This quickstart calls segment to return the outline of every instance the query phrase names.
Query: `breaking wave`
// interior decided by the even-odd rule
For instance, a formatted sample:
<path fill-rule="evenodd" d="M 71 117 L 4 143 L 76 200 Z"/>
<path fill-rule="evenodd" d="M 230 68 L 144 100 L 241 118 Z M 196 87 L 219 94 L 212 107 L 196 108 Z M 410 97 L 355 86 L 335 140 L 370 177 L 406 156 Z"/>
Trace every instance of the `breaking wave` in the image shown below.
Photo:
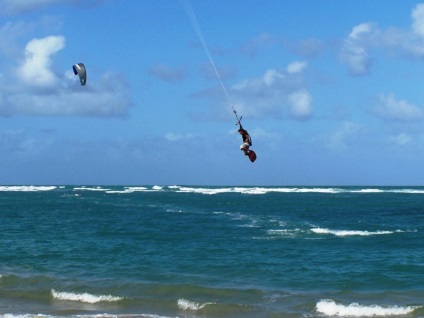
<path fill-rule="evenodd" d="M 177 303 L 179 308 L 183 310 L 190 310 L 194 311 L 203 309 L 204 307 L 213 303 L 206 302 L 208 303 L 200 303 L 183 299 L 179 299 Z"/>
<path fill-rule="evenodd" d="M 264 194 L 273 192 L 286 193 L 339 193 L 343 190 L 335 188 L 295 188 L 285 187 L 279 188 L 257 187 L 233 187 L 213 188 L 191 187 L 182 187 L 174 186 L 172 187 L 176 192 L 195 193 L 210 195 L 225 193 L 230 193 L 253 194 Z"/>
<path fill-rule="evenodd" d="M 360 187 L 307 187 L 293 187 L 289 186 L 283 187 L 257 187 L 253 186 L 237 187 L 232 186 L 224 187 L 218 187 L 212 186 L 208 187 L 188 186 L 177 186 L 179 185 L 167 186 L 154 185 L 152 186 L 112 186 L 108 187 L 102 186 L 78 186 L 72 187 L 73 191 L 83 191 L 102 192 L 110 194 L 124 194 L 140 192 L 166 192 L 189 193 L 194 193 L 206 195 L 213 195 L 229 193 L 236 193 L 254 195 L 261 195 L 271 193 L 307 193 L 330 194 L 341 194 L 345 193 L 362 194 L 388 193 L 411 194 L 424 194 L 424 187 L 409 188 L 381 187 L 382 188 Z M 23 185 L 15 186 L 0 186 L 0 191 L 9 192 L 19 192 L 52 191 L 52 190 L 65 188 L 65 186 L 45 186 Z"/>
<path fill-rule="evenodd" d="M 87 293 L 81 293 L 81 294 L 70 292 L 59 292 L 52 289 L 51 291 L 53 298 L 60 300 L 72 301 L 76 301 L 86 303 L 92 303 L 90 304 L 101 302 L 114 302 L 122 300 L 124 298 L 110 295 L 95 295 Z"/>
<path fill-rule="evenodd" d="M 323 228 L 312 228 L 311 231 L 317 234 L 327 234 L 344 237 L 345 236 L 364 236 L 381 235 L 385 235 L 404 232 L 400 230 L 392 231 L 383 230 L 385 231 L 370 231 L 348 230 L 334 230 Z"/>
<path fill-rule="evenodd" d="M 367 306 L 354 303 L 347 305 L 338 304 L 334 301 L 329 299 L 321 300 L 316 304 L 316 311 L 327 316 L 350 317 L 364 317 L 387 316 L 393 316 L 406 315 L 411 313 L 418 308 L 422 306 L 391 306 L 369 305 Z"/>
<path fill-rule="evenodd" d="M 349 193 L 364 194 L 387 193 L 416 194 L 424 194 L 424 188 L 369 188 L 339 187 L 198 187 L 176 186 L 177 185 L 165 187 L 169 190 L 184 193 L 195 193 L 209 195 L 213 195 L 225 193 L 235 193 L 259 195 L 270 193 L 309 193 L 332 194 Z"/>
<path fill-rule="evenodd" d="M 303 237 L 310 238 L 311 234 L 326 236 L 332 235 L 338 237 L 362 236 L 366 237 L 366 236 L 389 235 L 408 232 L 416 232 L 416 230 L 407 231 L 399 230 L 379 230 L 375 231 L 359 230 L 334 230 L 325 228 L 315 227 L 317 228 L 306 229 L 298 228 L 276 229 L 271 229 L 267 230 L 267 234 L 274 237 L 283 237 L 290 238 Z"/>
<path fill-rule="evenodd" d="M 49 191 L 53 190 L 57 188 L 56 186 L 25 186 L 21 185 L 23 186 L 0 186 L 0 191 L 7 192 L 28 192 L 45 191 Z"/>

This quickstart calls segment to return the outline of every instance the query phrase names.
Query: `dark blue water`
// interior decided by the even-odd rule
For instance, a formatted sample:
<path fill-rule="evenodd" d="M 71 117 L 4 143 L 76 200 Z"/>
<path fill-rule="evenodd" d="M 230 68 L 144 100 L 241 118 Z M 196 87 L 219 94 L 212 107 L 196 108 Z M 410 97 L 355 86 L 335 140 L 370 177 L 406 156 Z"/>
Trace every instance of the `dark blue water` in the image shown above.
<path fill-rule="evenodd" d="M 57 187 L 0 187 L 0 317 L 45 317 L 210 317 L 323 317 L 334 316 L 357 317 L 424 317 L 424 188 L 382 187 L 378 188 L 356 187 L 276 187 L 151 187 Z"/>

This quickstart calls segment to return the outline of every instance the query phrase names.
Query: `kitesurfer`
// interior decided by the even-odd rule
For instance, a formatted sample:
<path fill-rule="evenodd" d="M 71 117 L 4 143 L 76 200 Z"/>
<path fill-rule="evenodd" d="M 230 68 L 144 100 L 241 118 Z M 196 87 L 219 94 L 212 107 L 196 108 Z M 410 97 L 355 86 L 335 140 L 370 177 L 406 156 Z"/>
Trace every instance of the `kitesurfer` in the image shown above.
<path fill-rule="evenodd" d="M 242 137 L 243 142 L 240 148 L 244 153 L 246 155 L 248 155 L 250 151 L 249 148 L 252 144 L 251 138 L 247 131 L 248 130 L 243 129 L 243 128 L 240 122 L 239 123 L 240 127 L 238 131 Z"/>

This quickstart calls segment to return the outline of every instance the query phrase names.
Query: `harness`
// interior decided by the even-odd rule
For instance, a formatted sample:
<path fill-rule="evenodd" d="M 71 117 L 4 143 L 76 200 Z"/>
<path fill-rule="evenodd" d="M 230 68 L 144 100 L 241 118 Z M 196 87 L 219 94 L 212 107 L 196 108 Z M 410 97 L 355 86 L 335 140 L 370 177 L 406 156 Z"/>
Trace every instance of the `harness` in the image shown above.
<path fill-rule="evenodd" d="M 247 133 L 243 133 L 242 138 L 243 138 L 243 142 L 248 143 L 249 146 L 252 146 L 252 141 L 250 135 L 246 132 L 248 131 L 243 130 Z"/>

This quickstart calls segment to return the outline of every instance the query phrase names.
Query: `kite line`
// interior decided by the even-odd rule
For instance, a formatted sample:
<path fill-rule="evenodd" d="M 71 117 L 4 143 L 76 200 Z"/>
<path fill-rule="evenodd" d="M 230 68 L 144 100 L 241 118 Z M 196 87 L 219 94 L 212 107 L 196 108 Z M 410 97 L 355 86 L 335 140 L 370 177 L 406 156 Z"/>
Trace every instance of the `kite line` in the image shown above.
<path fill-rule="evenodd" d="M 231 100 L 230 96 L 225 86 L 218 70 L 215 64 L 207 44 L 202 32 L 199 24 L 193 9 L 189 1 L 190 0 L 183 0 L 184 7 L 192 25 L 200 41 L 204 50 L 207 55 L 217 77 L 220 83 L 224 93 L 231 108 L 237 119 L 237 126 L 242 118 L 242 117 L 239 118 Z"/>

